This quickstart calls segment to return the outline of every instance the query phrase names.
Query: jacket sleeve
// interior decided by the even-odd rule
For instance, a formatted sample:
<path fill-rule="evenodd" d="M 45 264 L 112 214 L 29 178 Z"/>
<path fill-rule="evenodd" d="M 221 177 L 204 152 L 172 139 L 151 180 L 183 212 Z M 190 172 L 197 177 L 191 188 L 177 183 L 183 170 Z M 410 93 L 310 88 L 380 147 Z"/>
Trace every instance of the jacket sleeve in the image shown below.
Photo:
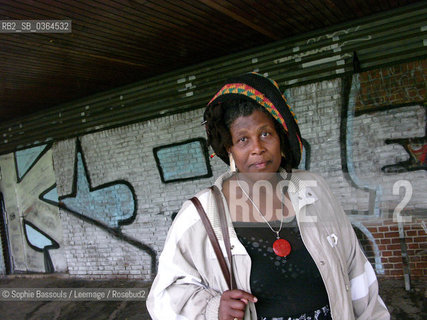
<path fill-rule="evenodd" d="M 159 259 L 159 265 L 158 272 L 154 281 L 147 299 L 147 308 L 153 320 L 194 319 L 218 319 L 219 304 L 221 293 L 209 287 L 200 272 L 196 266 L 196 261 L 192 258 L 196 255 L 204 254 L 202 242 L 207 240 L 200 238 L 200 229 L 204 227 L 194 206 L 188 200 L 183 206 L 176 218 L 169 231 L 163 251 Z"/>
<path fill-rule="evenodd" d="M 347 260 L 347 265 L 349 276 L 351 292 L 351 296 L 353 304 L 353 311 L 357 320 L 390 320 L 390 315 L 384 303 L 379 295 L 379 288 L 377 278 L 374 269 L 363 253 L 353 229 L 351 228 L 350 232 L 351 234 L 352 250 L 351 250 Z"/>
<path fill-rule="evenodd" d="M 342 227 L 341 233 L 346 240 L 345 251 L 344 255 L 346 258 L 346 266 L 350 283 L 351 297 L 355 319 L 360 320 L 390 320 L 390 315 L 384 303 L 379 295 L 379 288 L 377 278 L 375 272 L 370 263 L 367 259 L 360 246 L 359 241 L 350 222 L 341 205 L 336 199 L 330 190 L 323 178 L 320 178 L 323 188 L 328 191 L 329 197 L 333 203 L 333 207 L 336 208 L 336 218 L 338 218 Z"/>

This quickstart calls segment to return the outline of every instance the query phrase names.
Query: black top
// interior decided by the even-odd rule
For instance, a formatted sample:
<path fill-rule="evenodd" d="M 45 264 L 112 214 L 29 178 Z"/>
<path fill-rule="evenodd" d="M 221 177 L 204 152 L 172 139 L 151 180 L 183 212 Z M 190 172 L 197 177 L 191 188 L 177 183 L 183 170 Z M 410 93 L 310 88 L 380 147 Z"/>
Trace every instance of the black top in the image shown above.
<path fill-rule="evenodd" d="M 283 224 L 280 234 L 281 238 L 289 241 L 292 249 L 290 254 L 286 257 L 279 257 L 273 251 L 272 246 L 277 237 L 266 223 L 238 222 L 234 223 L 235 228 L 238 238 L 246 249 L 252 261 L 250 284 L 252 292 L 259 300 L 255 305 L 259 317 L 291 318 L 310 313 L 320 309 L 328 304 L 327 292 L 320 274 L 313 260 L 302 242 L 298 226 L 295 219 L 291 221 Z M 279 230 L 280 221 L 270 222 L 274 230 Z"/>

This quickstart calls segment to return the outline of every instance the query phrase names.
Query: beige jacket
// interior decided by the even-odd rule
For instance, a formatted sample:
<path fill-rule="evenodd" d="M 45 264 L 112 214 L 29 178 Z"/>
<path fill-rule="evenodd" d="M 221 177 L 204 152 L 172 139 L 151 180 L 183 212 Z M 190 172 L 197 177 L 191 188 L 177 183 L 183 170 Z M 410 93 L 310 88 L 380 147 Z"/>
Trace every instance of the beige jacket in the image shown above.
<path fill-rule="evenodd" d="M 295 211 L 302 239 L 318 268 L 325 284 L 333 319 L 348 320 L 382 320 L 391 319 L 387 309 L 378 294 L 378 284 L 374 270 L 362 252 L 355 234 L 341 206 L 335 199 L 322 177 L 308 172 L 299 170 L 293 172 L 288 192 Z M 153 320 L 192 319 L 218 319 L 218 312 L 221 294 L 227 287 L 215 255 L 197 211 L 190 201 L 186 201 L 169 231 L 164 248 L 159 260 L 159 269 L 147 300 L 147 307 Z M 237 287 L 250 293 L 250 280 L 251 260 L 244 247 L 238 240 L 230 218 L 229 226 Z M 226 252 L 223 242 L 216 204 L 211 193 L 208 189 L 197 194 L 212 224 L 225 256 Z M 249 302 L 244 320 L 256 319 L 256 312 L 254 304 Z M 221 190 L 223 181 L 230 177 L 230 173 L 225 173 L 214 182 Z M 225 209 L 229 210 L 224 198 Z"/>

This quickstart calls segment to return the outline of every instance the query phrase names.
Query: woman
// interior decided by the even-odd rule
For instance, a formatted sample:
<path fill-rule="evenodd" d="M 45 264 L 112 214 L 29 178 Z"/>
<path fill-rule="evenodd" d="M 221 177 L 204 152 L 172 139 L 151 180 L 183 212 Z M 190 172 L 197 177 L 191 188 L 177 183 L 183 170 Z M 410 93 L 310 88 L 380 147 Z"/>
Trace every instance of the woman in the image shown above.
<path fill-rule="evenodd" d="M 351 225 L 323 179 L 309 172 L 296 170 L 301 158 L 302 148 L 300 132 L 293 113 L 276 84 L 263 76 L 252 73 L 229 80 L 210 101 L 204 115 L 209 143 L 217 155 L 230 166 L 230 171 L 219 177 L 215 183 L 222 192 L 227 215 L 237 289 L 229 291 L 196 208 L 189 201 L 185 202 L 170 230 L 159 263 L 159 270 L 147 300 L 147 307 L 153 319 L 218 319 L 222 320 L 255 319 L 389 319 L 389 314 L 378 293 L 378 286 L 374 271 L 362 252 Z M 196 195 L 203 206 L 219 240 L 223 244 L 222 235 L 217 215 L 217 203 L 207 188 Z"/>

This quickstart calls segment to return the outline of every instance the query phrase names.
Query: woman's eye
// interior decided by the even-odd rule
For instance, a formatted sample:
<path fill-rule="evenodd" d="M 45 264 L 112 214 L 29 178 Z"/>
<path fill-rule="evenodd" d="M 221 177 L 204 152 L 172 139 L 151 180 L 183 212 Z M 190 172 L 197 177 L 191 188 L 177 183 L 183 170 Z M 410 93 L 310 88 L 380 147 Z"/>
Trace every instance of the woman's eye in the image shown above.
<path fill-rule="evenodd" d="M 246 137 L 242 137 L 239 139 L 240 142 L 244 142 L 248 139 Z"/>
<path fill-rule="evenodd" d="M 264 137 L 266 137 L 270 135 L 270 133 L 268 132 L 262 132 L 261 136 Z"/>

